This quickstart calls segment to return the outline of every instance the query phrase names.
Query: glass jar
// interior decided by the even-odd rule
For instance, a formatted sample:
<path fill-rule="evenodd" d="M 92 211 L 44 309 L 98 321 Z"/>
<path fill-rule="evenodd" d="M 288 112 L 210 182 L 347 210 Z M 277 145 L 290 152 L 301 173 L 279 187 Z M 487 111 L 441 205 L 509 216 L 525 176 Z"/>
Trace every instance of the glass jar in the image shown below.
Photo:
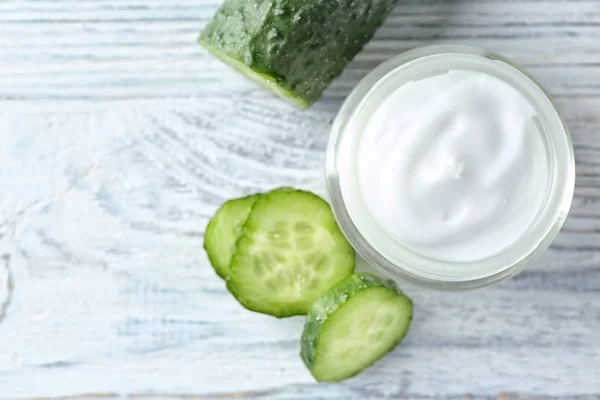
<path fill-rule="evenodd" d="M 545 249 L 549 246 L 563 225 L 571 204 L 574 190 L 575 168 L 573 148 L 569 132 L 556 106 L 546 91 L 525 71 L 499 55 L 480 49 L 466 46 L 438 45 L 419 48 L 402 53 L 378 66 L 361 81 L 345 101 L 333 125 L 327 152 L 326 174 L 328 191 L 333 210 L 341 228 L 359 255 L 371 266 L 398 281 L 409 283 L 426 288 L 442 290 L 463 290 L 481 287 L 503 280 L 520 272 Z M 370 213 L 359 190 L 345 190 L 341 174 L 351 174 L 345 166 L 352 164 L 355 154 L 346 150 L 341 143 L 360 129 L 385 98 L 405 83 L 446 72 L 453 69 L 480 71 L 497 77 L 511 85 L 527 98 L 537 111 L 535 122 L 544 142 L 548 158 L 548 185 L 542 206 L 530 226 L 508 247 L 486 258 L 475 261 L 458 262 L 435 259 L 415 252 L 398 242 L 387 233 Z"/>

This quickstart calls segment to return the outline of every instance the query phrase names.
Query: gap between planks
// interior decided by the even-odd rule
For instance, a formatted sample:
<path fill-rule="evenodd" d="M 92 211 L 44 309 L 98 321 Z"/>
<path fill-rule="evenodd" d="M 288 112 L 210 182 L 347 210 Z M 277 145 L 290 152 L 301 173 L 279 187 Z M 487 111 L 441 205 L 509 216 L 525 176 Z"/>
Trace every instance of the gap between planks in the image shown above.
<path fill-rule="evenodd" d="M 119 399 L 132 399 L 145 400 L 161 399 L 170 400 L 189 399 L 193 400 L 200 399 L 250 399 L 265 398 L 284 393 L 279 390 L 269 390 L 267 391 L 233 392 L 227 393 L 205 394 L 165 393 L 135 393 L 123 395 L 116 393 L 91 393 L 52 397 L 29 397 L 20 400 L 84 400 Z M 467 393 L 465 394 L 441 397 L 437 396 L 410 394 L 406 394 L 396 398 L 398 400 L 408 399 L 415 400 L 600 400 L 600 394 L 583 395 L 563 396 L 532 395 L 517 393 L 501 393 L 494 395 L 476 395 Z"/>

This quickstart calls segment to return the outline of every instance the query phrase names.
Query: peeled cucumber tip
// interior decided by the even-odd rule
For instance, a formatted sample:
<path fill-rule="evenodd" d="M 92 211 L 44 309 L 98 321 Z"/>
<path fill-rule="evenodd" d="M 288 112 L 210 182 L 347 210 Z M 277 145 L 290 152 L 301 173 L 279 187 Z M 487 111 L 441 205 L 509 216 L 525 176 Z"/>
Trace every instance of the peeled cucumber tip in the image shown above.
<path fill-rule="evenodd" d="M 310 107 L 311 103 L 280 86 L 273 77 L 255 71 L 240 61 L 229 56 L 205 41 L 201 35 L 198 39 L 198 43 L 206 49 L 210 53 L 248 78 L 266 88 L 280 97 L 286 100 L 299 109 L 304 110 Z"/>

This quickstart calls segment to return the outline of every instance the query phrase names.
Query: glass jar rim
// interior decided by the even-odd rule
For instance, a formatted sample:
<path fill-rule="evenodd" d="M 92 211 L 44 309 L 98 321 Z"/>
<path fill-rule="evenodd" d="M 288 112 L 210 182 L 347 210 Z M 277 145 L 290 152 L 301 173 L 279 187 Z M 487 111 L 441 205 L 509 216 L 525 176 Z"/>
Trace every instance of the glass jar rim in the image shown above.
<path fill-rule="evenodd" d="M 335 216 L 342 230 L 359 255 L 363 257 L 367 263 L 394 279 L 427 288 L 443 290 L 463 290 L 481 287 L 503 280 L 520 272 L 553 241 L 563 224 L 571 204 L 574 190 L 575 170 L 573 147 L 568 129 L 553 100 L 540 84 L 524 70 L 498 54 L 478 48 L 460 45 L 437 45 L 417 48 L 400 54 L 381 64 L 361 80 L 343 104 L 333 125 L 327 152 L 326 171 L 327 189 Z M 408 64 L 436 56 L 447 56 L 469 58 L 477 58 L 499 62 L 502 68 L 508 68 L 519 73 L 530 87 L 538 92 L 539 99 L 543 99 L 545 110 L 543 114 L 547 119 L 552 118 L 552 124 L 547 127 L 553 136 L 551 140 L 560 140 L 559 155 L 554 154 L 555 161 L 551 195 L 553 201 L 545 216 L 546 220 L 541 233 L 534 243 L 513 264 L 496 266 L 494 272 L 456 278 L 445 276 L 427 276 L 410 267 L 409 261 L 394 262 L 382 254 L 367 240 L 353 221 L 342 193 L 339 165 L 339 144 L 348 126 L 364 104 L 369 102 L 371 94 L 384 84 L 388 78 Z M 407 260 L 430 261 L 455 267 L 456 263 L 429 259 L 410 250 L 403 249 Z M 537 107 L 536 100 L 529 98 Z M 423 75 L 427 76 L 428 71 L 424 70 Z"/>

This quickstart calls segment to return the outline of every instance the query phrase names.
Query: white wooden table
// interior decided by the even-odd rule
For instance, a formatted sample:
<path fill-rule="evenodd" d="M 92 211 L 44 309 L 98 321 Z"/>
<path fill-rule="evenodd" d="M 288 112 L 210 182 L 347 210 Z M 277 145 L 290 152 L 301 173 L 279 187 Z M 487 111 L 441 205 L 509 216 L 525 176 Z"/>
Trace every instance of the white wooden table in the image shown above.
<path fill-rule="evenodd" d="M 233 398 L 286 399 L 427 399 L 600 398 L 600 0 L 401 0 L 385 26 L 313 108 L 300 112 L 259 89 L 211 57 L 194 42 L 199 31 L 219 5 L 219 0 L 66 0 L 0 1 L 0 398 L 191 399 Z M 298 357 L 302 318 L 278 320 L 243 310 L 231 297 L 209 266 L 201 245 L 207 219 L 224 199 L 281 185 L 293 185 L 323 193 L 322 172 L 329 127 L 344 97 L 362 76 L 380 62 L 404 50 L 431 43 L 465 43 L 498 51 L 527 67 L 555 95 L 572 131 L 578 167 L 574 206 L 564 229 L 548 252 L 520 276 L 495 287 L 464 294 L 413 293 L 416 306 L 413 327 L 403 345 L 363 374 L 340 385 L 315 384 Z"/>

